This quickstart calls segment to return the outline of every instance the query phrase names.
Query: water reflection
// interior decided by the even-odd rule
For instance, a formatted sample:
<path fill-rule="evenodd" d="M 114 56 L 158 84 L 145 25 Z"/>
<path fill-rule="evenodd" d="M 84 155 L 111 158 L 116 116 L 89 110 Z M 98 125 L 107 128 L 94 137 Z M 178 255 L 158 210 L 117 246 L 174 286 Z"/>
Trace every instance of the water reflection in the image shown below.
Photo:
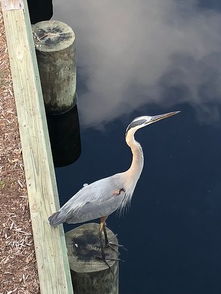
<path fill-rule="evenodd" d="M 72 163 L 78 159 L 80 155 L 81 151 L 80 131 L 78 113 L 77 104 L 69 111 L 63 114 L 57 115 L 51 115 L 47 114 L 47 119 L 50 139 L 52 151 L 53 158 L 55 167 L 64 166 Z"/>
<path fill-rule="evenodd" d="M 84 77 L 85 91 L 81 96 L 80 101 L 82 124 L 89 126 L 99 126 L 116 119 L 145 105 L 147 102 L 166 107 L 170 104 L 176 110 L 176 103 L 183 103 L 187 102 L 198 110 L 202 112 L 201 120 L 214 119 L 214 115 L 219 116 L 216 106 L 220 105 L 221 87 L 221 65 L 220 50 L 221 38 L 220 34 L 221 18 L 221 12 L 215 9 L 220 1 L 203 0 L 195 1 L 165 0 L 140 0 L 136 1 L 130 0 L 107 0 L 102 5 L 98 2 L 75 0 L 66 0 L 64 5 L 60 0 L 54 0 L 54 17 L 68 23 L 75 31 L 77 40 L 78 64 Z M 165 99 L 164 90 L 165 83 L 176 90 L 182 86 L 183 92 L 178 95 Z"/>

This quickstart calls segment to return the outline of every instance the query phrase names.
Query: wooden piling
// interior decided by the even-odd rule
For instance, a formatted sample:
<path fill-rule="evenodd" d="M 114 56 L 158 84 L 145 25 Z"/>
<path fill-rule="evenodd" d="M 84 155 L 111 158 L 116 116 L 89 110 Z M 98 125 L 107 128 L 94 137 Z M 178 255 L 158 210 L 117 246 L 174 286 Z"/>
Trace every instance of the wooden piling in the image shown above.
<path fill-rule="evenodd" d="M 99 225 L 95 223 L 89 223 L 80 226 L 66 233 L 66 243 L 68 251 L 68 257 L 72 276 L 72 280 L 74 287 L 74 293 L 77 294 L 119 294 L 119 263 L 116 259 L 118 259 L 118 250 L 115 245 L 116 251 L 110 248 L 106 248 L 105 251 L 106 258 L 114 259 L 116 260 L 107 260 L 110 268 L 101 260 L 99 259 L 101 256 L 99 236 Z M 107 228 L 108 237 L 111 242 L 118 244 L 116 236 Z"/>
<path fill-rule="evenodd" d="M 76 72 L 75 39 L 75 35 L 72 29 L 66 24 L 62 22 L 54 20 L 49 20 L 36 23 L 32 26 L 34 39 L 40 75 L 43 94 L 47 114 L 60 114 L 68 111 L 76 104 Z"/>

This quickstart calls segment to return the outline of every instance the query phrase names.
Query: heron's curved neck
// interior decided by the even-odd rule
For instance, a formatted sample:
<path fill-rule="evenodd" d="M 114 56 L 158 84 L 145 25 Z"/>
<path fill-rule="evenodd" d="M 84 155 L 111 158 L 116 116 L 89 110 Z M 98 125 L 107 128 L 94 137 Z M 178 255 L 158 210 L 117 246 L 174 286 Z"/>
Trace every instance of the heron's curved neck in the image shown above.
<path fill-rule="evenodd" d="M 137 180 L 138 180 L 142 171 L 144 163 L 144 160 L 142 148 L 140 144 L 135 140 L 133 131 L 129 131 L 127 134 L 126 139 L 127 145 L 131 148 L 132 156 L 132 162 L 130 168 L 125 172 L 130 176 L 131 176 Z"/>

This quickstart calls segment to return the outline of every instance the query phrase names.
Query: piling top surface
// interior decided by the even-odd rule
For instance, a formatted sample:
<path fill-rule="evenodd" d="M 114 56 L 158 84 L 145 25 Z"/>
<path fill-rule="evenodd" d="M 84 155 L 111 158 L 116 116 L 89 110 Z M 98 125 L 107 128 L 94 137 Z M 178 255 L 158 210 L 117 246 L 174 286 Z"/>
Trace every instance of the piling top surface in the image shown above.
<path fill-rule="evenodd" d="M 50 52 L 59 51 L 67 48 L 72 45 L 75 39 L 75 35 L 71 27 L 64 23 L 56 20 L 50 20 L 48 21 L 42 21 L 32 25 L 33 35 L 33 36 L 35 40 L 35 45 L 36 49 L 40 48 L 39 49 L 44 52 Z"/>
<path fill-rule="evenodd" d="M 107 265 L 100 259 L 101 255 L 99 235 L 99 225 L 96 223 L 89 223 L 80 226 L 66 233 L 66 243 L 67 245 L 69 262 L 71 270 L 81 273 L 94 272 L 105 270 L 107 269 Z M 107 259 L 115 259 L 113 260 L 107 260 L 110 267 L 116 262 L 115 260 L 119 258 L 118 255 L 118 250 L 116 246 L 116 251 L 110 248 L 105 248 L 105 255 Z M 115 244 L 118 244 L 118 241 L 115 235 L 107 227 L 107 233 L 109 241 Z"/>

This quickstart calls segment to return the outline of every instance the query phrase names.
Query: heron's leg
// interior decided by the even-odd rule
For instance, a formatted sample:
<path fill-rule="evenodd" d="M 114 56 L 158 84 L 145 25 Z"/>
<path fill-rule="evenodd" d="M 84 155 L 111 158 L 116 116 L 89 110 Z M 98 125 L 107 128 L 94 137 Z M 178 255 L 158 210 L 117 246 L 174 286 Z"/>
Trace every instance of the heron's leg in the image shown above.
<path fill-rule="evenodd" d="M 103 231 L 105 240 L 105 247 L 107 247 L 112 243 L 110 242 L 109 242 L 107 234 L 106 226 L 106 222 L 105 224 L 107 217 L 101 217 L 100 220 L 100 231 Z"/>
<path fill-rule="evenodd" d="M 105 247 L 110 247 L 110 248 L 118 253 L 118 251 L 112 246 L 120 247 L 124 247 L 123 245 L 117 244 L 109 241 L 108 238 L 107 234 L 106 225 L 105 220 L 106 222 L 107 217 L 106 217 L 104 222 L 103 223 L 103 229 L 105 240 Z"/>
<path fill-rule="evenodd" d="M 102 259 L 103 258 L 105 258 L 104 248 L 107 247 L 109 247 L 113 249 L 113 250 L 117 252 L 116 249 L 111 246 L 112 245 L 120 246 L 121 245 L 110 243 L 112 242 L 109 242 L 107 235 L 106 226 L 105 222 L 107 218 L 108 217 L 102 217 L 100 218 L 99 235 L 101 250 Z M 103 231 L 105 239 L 105 247 L 104 247 L 102 237 L 102 231 Z M 111 260 L 120 260 L 118 259 L 108 259 Z"/>
<path fill-rule="evenodd" d="M 111 271 L 111 268 L 107 261 L 105 256 L 103 243 L 102 238 L 102 233 L 101 226 L 100 224 L 99 233 L 100 246 L 101 250 L 101 257 L 97 256 L 97 258 L 102 260 L 107 266 Z"/>
<path fill-rule="evenodd" d="M 104 226 L 106 218 L 105 217 L 101 217 L 100 219 L 99 232 L 100 245 L 101 249 L 101 254 L 103 259 L 105 260 L 104 246 L 103 243 L 102 237 L 102 233 Z"/>
<path fill-rule="evenodd" d="M 115 244 L 113 244 L 110 242 L 109 242 L 107 234 L 106 225 L 104 222 L 103 229 L 105 240 L 105 245 L 107 248 L 110 244 L 113 245 Z M 116 243 L 115 245 L 117 245 Z"/>
<path fill-rule="evenodd" d="M 100 243 L 101 253 L 101 258 L 105 263 L 109 268 L 112 271 L 109 264 L 108 264 L 107 260 L 114 261 L 119 261 L 119 259 L 106 258 L 105 255 L 103 242 L 102 233 L 104 226 L 106 218 L 107 217 L 103 217 L 100 219 L 99 234 Z M 100 257 L 98 257 L 99 258 L 100 260 Z"/>
<path fill-rule="evenodd" d="M 105 240 L 105 245 L 106 247 L 109 243 L 109 242 L 106 229 L 106 222 L 105 224 L 107 217 L 103 217 L 99 220 L 101 220 L 102 226 L 101 228 L 104 234 Z"/>

